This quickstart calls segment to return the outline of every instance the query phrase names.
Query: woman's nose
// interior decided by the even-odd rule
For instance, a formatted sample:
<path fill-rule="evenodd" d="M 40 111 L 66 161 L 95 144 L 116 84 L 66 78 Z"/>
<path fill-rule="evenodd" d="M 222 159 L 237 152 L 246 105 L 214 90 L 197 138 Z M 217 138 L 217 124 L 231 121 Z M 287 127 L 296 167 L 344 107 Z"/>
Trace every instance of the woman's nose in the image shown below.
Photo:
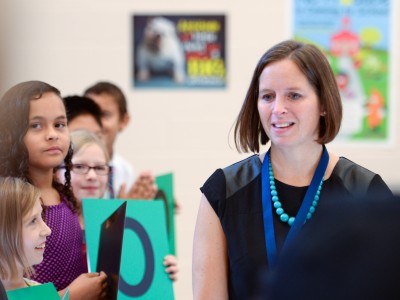
<path fill-rule="evenodd" d="M 278 114 L 283 114 L 287 112 L 287 103 L 286 99 L 282 96 L 277 96 L 273 104 L 273 113 Z"/>

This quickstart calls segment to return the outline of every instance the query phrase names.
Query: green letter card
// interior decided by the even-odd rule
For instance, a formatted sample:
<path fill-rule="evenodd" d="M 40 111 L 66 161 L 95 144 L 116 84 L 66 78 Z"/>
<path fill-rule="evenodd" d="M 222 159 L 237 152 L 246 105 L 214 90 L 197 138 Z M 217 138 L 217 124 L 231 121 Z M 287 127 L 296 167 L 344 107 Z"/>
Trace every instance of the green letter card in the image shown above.
<path fill-rule="evenodd" d="M 89 271 L 105 271 L 108 276 L 108 299 L 116 299 L 120 300 L 131 299 L 163 299 L 167 300 L 174 299 L 172 281 L 170 280 L 163 264 L 164 256 L 169 254 L 164 203 L 160 201 L 125 200 L 83 199 L 83 210 Z"/>
<path fill-rule="evenodd" d="M 35 300 L 39 299 L 54 300 L 60 300 L 60 298 L 55 287 L 52 283 L 46 283 L 39 285 L 31 286 L 14 290 L 7 291 L 7 295 L 9 300 Z M 65 300 L 69 300 L 66 297 Z"/>
<path fill-rule="evenodd" d="M 175 236 L 174 213 L 174 209 L 175 205 L 173 189 L 173 173 L 168 173 L 163 175 L 157 176 L 155 180 L 158 187 L 158 192 L 156 198 L 164 201 L 166 210 L 166 217 L 168 237 L 170 253 L 176 255 L 175 240 Z"/>

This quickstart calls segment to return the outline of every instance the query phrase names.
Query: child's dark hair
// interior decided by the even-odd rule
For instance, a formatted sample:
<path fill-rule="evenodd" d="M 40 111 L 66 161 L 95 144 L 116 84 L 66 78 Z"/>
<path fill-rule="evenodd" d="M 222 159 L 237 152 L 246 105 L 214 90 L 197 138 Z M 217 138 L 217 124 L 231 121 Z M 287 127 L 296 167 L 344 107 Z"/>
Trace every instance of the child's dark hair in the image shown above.
<path fill-rule="evenodd" d="M 46 93 L 53 93 L 62 99 L 58 89 L 44 82 L 38 81 L 26 81 L 18 84 L 9 89 L 3 96 L 0 101 L 0 172 L 0 176 L 8 177 L 6 176 L 18 177 L 32 183 L 29 177 L 29 154 L 24 142 L 24 138 L 28 130 L 29 124 L 30 101 L 40 99 Z M 71 161 L 73 152 L 71 144 L 66 157 L 65 156 L 64 162 L 66 169 L 65 175 L 66 181 L 64 185 L 53 179 L 53 187 L 61 194 L 66 197 L 71 209 L 75 212 L 78 206 L 76 199 L 72 191 L 70 180 Z"/>
<path fill-rule="evenodd" d="M 101 109 L 98 104 L 91 99 L 87 97 L 83 96 L 74 95 L 72 96 L 67 96 L 63 98 L 67 113 L 68 124 L 69 123 L 76 118 L 83 115 L 89 115 L 93 117 L 98 125 L 102 128 L 102 123 L 101 119 L 102 115 Z"/>

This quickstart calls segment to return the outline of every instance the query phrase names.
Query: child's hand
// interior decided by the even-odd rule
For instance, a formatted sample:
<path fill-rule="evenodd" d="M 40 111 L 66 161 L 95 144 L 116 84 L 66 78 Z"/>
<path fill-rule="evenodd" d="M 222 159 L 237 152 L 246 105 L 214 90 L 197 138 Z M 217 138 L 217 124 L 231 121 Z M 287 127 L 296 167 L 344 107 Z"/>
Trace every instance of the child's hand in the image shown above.
<path fill-rule="evenodd" d="M 106 294 L 107 280 L 106 282 L 107 275 L 103 272 L 97 273 L 99 272 L 93 272 L 91 273 L 86 273 L 82 274 L 78 277 L 69 285 L 70 295 L 70 300 L 79 300 L 83 299 L 88 300 L 99 300 L 106 299 Z"/>
<path fill-rule="evenodd" d="M 181 210 L 181 205 L 179 201 L 178 203 L 178 201 L 174 196 L 174 214 L 179 214 Z"/>
<path fill-rule="evenodd" d="M 164 261 L 163 263 L 165 267 L 166 267 L 165 272 L 168 273 L 171 280 L 176 281 L 178 277 L 177 274 L 179 270 L 178 268 L 178 264 L 177 259 L 175 256 L 171 255 L 167 255 L 164 257 Z"/>
<path fill-rule="evenodd" d="M 138 199 L 151 200 L 155 197 L 157 190 L 157 186 L 155 183 L 155 178 L 153 174 L 149 171 L 141 172 L 129 191 L 125 191 L 126 187 L 125 184 L 122 185 L 118 193 L 118 198 L 125 199 Z"/>

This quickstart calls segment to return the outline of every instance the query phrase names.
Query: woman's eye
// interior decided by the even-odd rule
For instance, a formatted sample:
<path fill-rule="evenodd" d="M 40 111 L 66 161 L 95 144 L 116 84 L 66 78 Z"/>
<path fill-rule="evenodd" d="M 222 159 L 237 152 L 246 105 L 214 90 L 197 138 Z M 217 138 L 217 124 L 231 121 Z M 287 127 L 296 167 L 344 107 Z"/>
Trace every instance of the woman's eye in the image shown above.
<path fill-rule="evenodd" d="M 261 96 L 261 100 L 262 99 L 266 101 L 271 101 L 273 99 L 273 95 L 269 94 L 265 94 Z"/>
<path fill-rule="evenodd" d="M 37 218 L 33 218 L 30 223 L 32 224 L 36 224 L 37 222 Z"/>
<path fill-rule="evenodd" d="M 301 95 L 297 93 L 292 93 L 291 95 L 290 93 L 290 98 L 293 100 L 297 100 L 301 98 Z"/>

